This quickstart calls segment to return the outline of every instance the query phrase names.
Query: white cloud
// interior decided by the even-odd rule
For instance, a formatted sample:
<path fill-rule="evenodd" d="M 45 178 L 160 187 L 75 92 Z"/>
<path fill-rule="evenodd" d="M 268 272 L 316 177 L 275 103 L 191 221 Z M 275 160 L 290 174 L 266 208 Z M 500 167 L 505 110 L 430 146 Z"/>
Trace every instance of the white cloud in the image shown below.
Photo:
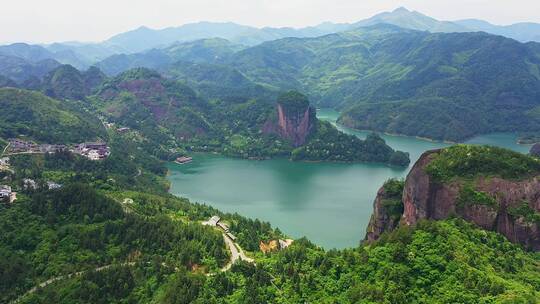
<path fill-rule="evenodd" d="M 381 11 L 387 11 L 402 6 L 415 10 L 439 19 L 450 20 L 469 18 L 477 18 L 500 24 L 506 24 L 522 21 L 540 22 L 540 0 L 408 0 L 403 1 L 383 0 L 150 0 L 1 0 L 0 25 L 0 43 L 20 41 L 35 42 L 46 42 L 71 40 L 94 41 L 101 41 L 117 33 L 125 31 L 144 25 L 154 28 L 160 28 L 198 21 L 229 21 L 256 26 L 288 26 L 299 27 L 316 24 L 324 21 L 343 22 L 352 22 L 369 17 Z"/>

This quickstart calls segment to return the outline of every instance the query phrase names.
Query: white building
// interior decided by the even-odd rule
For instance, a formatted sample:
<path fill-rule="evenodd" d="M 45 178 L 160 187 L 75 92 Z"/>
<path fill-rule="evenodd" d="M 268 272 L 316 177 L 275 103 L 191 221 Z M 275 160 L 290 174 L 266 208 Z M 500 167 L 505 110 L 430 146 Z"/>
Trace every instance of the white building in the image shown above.
<path fill-rule="evenodd" d="M 0 166 L 9 166 L 10 161 L 9 157 L 2 157 L 4 158 L 0 158 Z"/>
<path fill-rule="evenodd" d="M 100 159 L 100 155 L 97 150 L 90 150 L 88 153 L 88 158 L 91 160 L 98 160 Z"/>
<path fill-rule="evenodd" d="M 218 222 L 217 225 L 219 227 L 226 232 L 229 232 L 229 228 L 226 224 L 222 222 Z"/>
<path fill-rule="evenodd" d="M 216 226 L 220 220 L 220 217 L 218 216 L 212 216 L 208 221 L 204 222 L 203 221 L 203 225 Z"/>
<path fill-rule="evenodd" d="M 62 187 L 62 185 L 51 181 L 47 181 L 47 186 L 49 190 L 51 190 L 58 189 Z"/>
<path fill-rule="evenodd" d="M 26 178 L 24 179 L 23 180 L 23 188 L 26 190 L 36 190 L 37 188 L 37 184 L 35 180 L 27 178 Z"/>
<path fill-rule="evenodd" d="M 12 192 L 12 190 L 10 186 L 4 185 L 0 185 L 0 200 L 10 200 Z"/>

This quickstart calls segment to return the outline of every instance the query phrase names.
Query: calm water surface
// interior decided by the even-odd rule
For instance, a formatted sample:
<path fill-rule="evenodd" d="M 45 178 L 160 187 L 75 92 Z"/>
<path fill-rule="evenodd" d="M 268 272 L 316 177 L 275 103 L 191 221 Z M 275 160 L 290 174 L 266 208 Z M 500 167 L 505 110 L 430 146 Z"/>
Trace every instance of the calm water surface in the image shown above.
<path fill-rule="evenodd" d="M 280 159 L 261 161 L 234 159 L 208 154 L 195 154 L 193 162 L 183 165 L 169 164 L 171 187 L 171 193 L 199 202 L 208 204 L 225 212 L 237 212 L 242 215 L 267 221 L 287 234 L 294 237 L 306 236 L 317 244 L 327 248 L 342 248 L 356 246 L 363 237 L 372 211 L 372 204 L 378 189 L 388 179 L 405 177 L 410 168 L 402 169 L 379 164 L 303 163 Z M 387 143 L 395 149 L 410 152 L 411 166 L 424 151 L 447 146 L 449 144 L 418 139 L 413 137 L 382 135 Z M 467 143 L 495 145 L 526 153 L 531 146 L 516 144 L 516 136 L 512 134 L 492 134 L 475 137 Z M 338 113 L 330 110 L 319 110 L 318 117 L 333 122 L 337 119 Z M 364 138 L 370 132 L 356 131 L 338 125 L 342 131 Z"/>

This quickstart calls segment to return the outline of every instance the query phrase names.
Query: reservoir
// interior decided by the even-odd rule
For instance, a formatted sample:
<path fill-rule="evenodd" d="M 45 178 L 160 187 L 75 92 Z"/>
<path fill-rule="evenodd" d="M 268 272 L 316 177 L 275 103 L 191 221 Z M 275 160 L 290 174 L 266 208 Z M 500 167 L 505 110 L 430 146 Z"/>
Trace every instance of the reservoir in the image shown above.
<path fill-rule="evenodd" d="M 169 164 L 170 173 L 168 178 L 171 183 L 171 193 L 188 198 L 193 201 L 210 205 L 225 212 L 238 213 L 242 215 L 267 221 L 285 233 L 295 238 L 305 236 L 318 245 L 328 249 L 351 247 L 357 246 L 363 238 L 372 210 L 372 205 L 377 191 L 388 178 L 404 178 L 410 168 L 396 168 L 381 164 L 357 163 L 315 163 L 293 162 L 286 159 L 277 159 L 261 161 L 229 158 L 212 154 L 195 154 L 191 163 L 180 165 L 173 163 Z M 388 135 L 381 135 L 393 149 L 409 152 L 412 166 L 422 153 L 427 150 L 448 146 L 448 143 L 436 142 L 411 137 Z M 516 134 L 497 133 L 475 137 L 466 143 L 495 145 L 527 153 L 530 146 L 516 144 Z M 319 118 L 335 123 L 339 113 L 331 110 L 320 110 L 317 114 Z M 370 132 L 358 131 L 338 126 L 342 131 L 363 138 Z"/>

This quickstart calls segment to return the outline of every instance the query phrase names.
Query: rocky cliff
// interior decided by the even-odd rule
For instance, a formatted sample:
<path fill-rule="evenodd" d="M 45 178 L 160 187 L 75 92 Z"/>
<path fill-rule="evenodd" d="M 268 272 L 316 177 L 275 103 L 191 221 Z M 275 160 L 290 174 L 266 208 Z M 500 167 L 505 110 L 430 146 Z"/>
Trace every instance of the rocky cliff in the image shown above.
<path fill-rule="evenodd" d="M 316 111 L 309 103 L 306 96 L 294 91 L 283 94 L 279 97 L 276 106 L 275 116 L 271 117 L 263 126 L 263 133 L 270 134 L 277 134 L 282 138 L 291 142 L 294 147 L 302 146 L 306 141 L 308 137 L 315 129 L 316 115 Z"/>
<path fill-rule="evenodd" d="M 403 212 L 403 205 L 401 201 L 401 194 L 403 187 L 402 185 L 398 186 L 399 191 L 397 192 L 392 190 L 388 185 L 394 181 L 389 181 L 379 189 L 373 205 L 374 210 L 369 223 L 365 239 L 369 242 L 377 240 L 386 231 L 390 231 L 396 228 L 399 224 L 400 219 Z"/>
<path fill-rule="evenodd" d="M 462 159 L 462 164 L 478 163 L 478 174 L 469 175 L 465 178 L 456 177 L 443 181 L 436 178 L 429 172 L 428 167 L 440 154 L 442 150 L 433 150 L 423 154 L 413 167 L 407 177 L 403 188 L 402 199 L 403 212 L 399 225 L 414 225 L 419 221 L 424 219 L 433 220 L 441 220 L 453 216 L 458 216 L 484 229 L 498 232 L 505 236 L 512 242 L 521 244 L 525 247 L 536 251 L 540 251 L 540 172 L 533 170 L 528 170 L 530 174 L 517 178 L 500 177 L 495 174 L 482 174 L 481 170 L 487 166 L 485 162 L 481 162 L 477 159 Z M 393 228 L 397 225 L 384 210 L 383 202 L 385 193 L 379 191 L 374 206 L 374 213 L 367 232 L 366 239 L 370 241 L 376 240 L 383 232 Z M 514 167 L 518 162 L 513 159 L 507 160 L 501 159 L 500 162 L 511 162 Z M 494 167 L 502 164 L 488 164 Z"/>

